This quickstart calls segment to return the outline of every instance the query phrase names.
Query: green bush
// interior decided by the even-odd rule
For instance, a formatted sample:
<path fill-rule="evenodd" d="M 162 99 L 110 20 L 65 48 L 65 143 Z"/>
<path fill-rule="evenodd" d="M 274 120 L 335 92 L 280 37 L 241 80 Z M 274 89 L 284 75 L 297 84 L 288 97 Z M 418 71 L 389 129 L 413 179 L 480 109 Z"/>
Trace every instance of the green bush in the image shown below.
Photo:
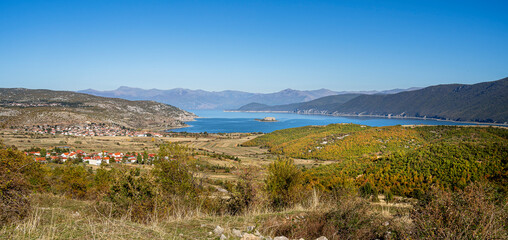
<path fill-rule="evenodd" d="M 301 171 L 294 163 L 293 159 L 280 157 L 268 166 L 268 175 L 265 181 L 265 188 L 272 207 L 276 209 L 281 209 L 285 207 L 291 206 L 300 200 L 302 196 L 302 192 L 303 188 L 302 184 L 303 180 L 303 175 Z"/>
<path fill-rule="evenodd" d="M 385 201 L 388 202 L 392 202 L 394 200 L 394 196 L 392 192 L 389 190 L 385 193 Z"/>
<path fill-rule="evenodd" d="M 165 197 L 176 197 L 177 196 L 189 199 L 193 199 L 197 197 L 198 189 L 197 183 L 192 172 L 187 165 L 189 161 L 193 160 L 192 155 L 192 151 L 188 148 L 175 143 L 168 143 L 160 145 L 159 154 L 158 152 L 159 158 L 155 163 L 155 168 L 151 171 L 161 189 Z"/>
<path fill-rule="evenodd" d="M 163 210 L 166 208 L 157 208 L 157 190 L 154 180 L 147 174 L 143 174 L 137 177 L 134 170 L 127 171 L 123 170 L 116 173 L 117 175 L 106 199 L 110 201 L 113 205 L 111 209 L 109 209 L 112 215 L 116 217 L 125 217 L 133 221 L 142 222 L 148 222 L 156 216 L 156 210 Z"/>
<path fill-rule="evenodd" d="M 362 197 L 369 199 L 372 197 L 374 200 L 378 198 L 378 192 L 377 188 L 373 186 L 370 182 L 367 182 L 359 188 L 359 192 Z"/>
<path fill-rule="evenodd" d="M 31 208 L 28 197 L 30 190 L 30 186 L 26 174 L 28 174 L 35 163 L 34 161 L 28 158 L 22 153 L 16 150 L 0 145 L 0 225 L 3 225 L 13 221 L 21 219 L 27 216 Z"/>
<path fill-rule="evenodd" d="M 69 198 L 78 199 L 90 199 L 90 190 L 92 186 L 93 182 L 93 172 L 88 168 L 84 166 L 78 165 L 74 165 L 70 163 L 67 163 L 62 166 L 55 167 L 52 172 L 52 176 L 50 182 L 52 182 L 51 188 L 53 193 L 58 194 L 62 194 Z"/>
<path fill-rule="evenodd" d="M 162 159 L 156 162 L 155 167 L 152 171 L 152 173 L 158 185 L 161 189 L 161 193 L 167 198 L 184 198 L 190 200 L 197 198 L 198 191 L 197 184 L 193 175 L 189 170 L 187 166 L 183 163 L 178 160 L 166 159 Z"/>

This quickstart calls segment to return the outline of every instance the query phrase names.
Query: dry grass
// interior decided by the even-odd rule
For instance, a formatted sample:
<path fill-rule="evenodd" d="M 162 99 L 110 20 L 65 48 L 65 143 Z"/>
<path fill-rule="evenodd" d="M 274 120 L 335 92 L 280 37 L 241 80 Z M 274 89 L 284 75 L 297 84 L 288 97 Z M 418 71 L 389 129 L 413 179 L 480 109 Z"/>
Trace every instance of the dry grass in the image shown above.
<path fill-rule="evenodd" d="M 0 239 L 205 239 L 212 236 L 208 234 L 218 225 L 228 229 L 225 234 L 229 236 L 232 228 L 242 229 L 246 230 L 247 226 L 255 226 L 257 221 L 263 218 L 263 213 L 257 210 L 242 216 L 209 216 L 201 214 L 189 214 L 185 217 L 176 216 L 172 218 L 160 221 L 154 221 L 147 224 L 136 223 L 122 218 L 114 218 L 98 214 L 94 207 L 95 203 L 90 201 L 79 201 L 49 194 L 33 194 L 32 199 L 34 207 L 32 212 L 26 219 L 4 227 L 0 228 Z"/>
<path fill-rule="evenodd" d="M 316 220 L 316 214 L 322 214 L 336 207 L 336 202 L 324 201 L 318 192 L 314 192 L 307 202 L 279 212 L 274 212 L 259 205 L 252 208 L 244 214 L 237 216 L 226 215 L 222 216 L 207 215 L 199 212 L 192 214 L 187 213 L 183 216 L 176 215 L 167 219 L 159 219 L 146 224 L 136 223 L 123 218 L 115 218 L 101 214 L 95 209 L 96 203 L 92 201 L 73 200 L 50 194 L 33 194 L 31 200 L 34 209 L 26 219 L 4 227 L 0 228 L 0 239 L 216 239 L 210 233 L 218 225 L 226 229 L 225 235 L 231 237 L 233 228 L 246 232 L 249 226 L 253 226 L 266 236 L 274 236 L 280 233 L 282 227 L 288 223 L 294 223 L 295 219 L 302 220 L 303 218 Z"/>

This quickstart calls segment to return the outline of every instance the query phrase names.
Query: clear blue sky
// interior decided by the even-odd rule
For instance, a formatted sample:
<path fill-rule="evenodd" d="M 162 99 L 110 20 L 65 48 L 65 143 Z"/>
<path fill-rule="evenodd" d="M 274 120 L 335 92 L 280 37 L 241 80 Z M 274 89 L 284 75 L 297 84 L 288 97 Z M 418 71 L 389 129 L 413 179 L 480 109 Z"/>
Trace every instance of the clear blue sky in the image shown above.
<path fill-rule="evenodd" d="M 300 89 L 364 90 L 419 87 L 444 83 L 473 83 L 495 80 L 508 76 L 508 1 L 407 1 L 359 1 L 355 0 L 341 1 L 219 1 L 130 1 L 124 0 L 44 1 L 0 0 L 0 87 L 45 88 L 63 90 L 76 90 L 90 88 L 102 90 L 114 89 L 122 85 L 134 87 L 168 89 L 177 87 L 218 91 L 228 89 L 256 92 L 272 92 L 287 88 Z"/>

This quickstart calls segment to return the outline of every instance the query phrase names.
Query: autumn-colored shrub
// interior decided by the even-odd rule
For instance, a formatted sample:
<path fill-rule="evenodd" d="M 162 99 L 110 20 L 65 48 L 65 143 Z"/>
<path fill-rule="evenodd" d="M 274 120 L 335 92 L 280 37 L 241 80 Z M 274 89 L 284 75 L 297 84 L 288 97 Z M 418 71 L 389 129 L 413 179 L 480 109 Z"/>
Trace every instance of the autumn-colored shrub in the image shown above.
<path fill-rule="evenodd" d="M 482 127 L 438 126 L 405 127 L 401 126 L 377 127 L 368 127 L 352 124 L 332 124 L 327 126 L 312 126 L 280 130 L 250 140 L 242 145 L 267 147 L 273 153 L 296 158 L 331 160 L 336 162 L 309 169 L 306 173 L 310 187 L 325 191 L 333 191 L 339 187 L 346 187 L 353 185 L 359 188 L 368 182 L 380 191 L 388 189 L 395 195 L 420 199 L 429 187 L 437 184 L 453 191 L 463 188 L 471 183 L 479 181 L 487 181 L 494 184 L 500 195 L 508 196 L 508 163 L 508 130 L 504 128 Z"/>

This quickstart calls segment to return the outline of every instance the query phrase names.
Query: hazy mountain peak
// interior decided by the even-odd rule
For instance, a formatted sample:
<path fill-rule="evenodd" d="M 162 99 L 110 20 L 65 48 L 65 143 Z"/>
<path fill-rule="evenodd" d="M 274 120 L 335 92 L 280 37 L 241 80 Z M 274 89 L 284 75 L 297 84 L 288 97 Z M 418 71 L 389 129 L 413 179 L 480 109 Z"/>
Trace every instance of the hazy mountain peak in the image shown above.
<path fill-rule="evenodd" d="M 323 88 L 315 90 L 297 90 L 289 88 L 273 93 L 253 93 L 233 90 L 213 91 L 207 91 L 199 89 L 195 90 L 183 88 L 176 88 L 167 90 L 155 89 L 148 89 L 134 88 L 126 86 L 121 86 L 115 90 L 107 91 L 100 91 L 92 89 L 81 90 L 80 93 L 86 93 L 99 96 L 108 97 L 122 98 L 130 100 L 151 100 L 173 105 L 185 109 L 235 109 L 246 104 L 253 102 L 257 102 L 261 104 L 272 105 L 290 104 L 314 100 L 315 99 L 332 95 L 336 95 L 340 93 L 350 93 L 348 92 L 338 92 Z M 404 90 L 396 90 L 399 92 Z"/>
<path fill-rule="evenodd" d="M 296 91 L 290 88 L 286 88 L 286 89 L 279 91 L 282 92 L 291 92 Z"/>

